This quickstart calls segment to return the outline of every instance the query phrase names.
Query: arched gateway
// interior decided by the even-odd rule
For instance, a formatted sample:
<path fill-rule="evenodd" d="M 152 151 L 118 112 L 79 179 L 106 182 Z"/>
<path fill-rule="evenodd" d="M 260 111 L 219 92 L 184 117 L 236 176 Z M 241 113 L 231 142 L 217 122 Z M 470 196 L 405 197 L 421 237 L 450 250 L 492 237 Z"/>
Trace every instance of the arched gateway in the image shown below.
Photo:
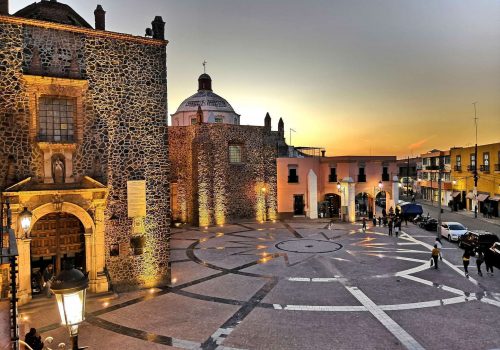
<path fill-rule="evenodd" d="M 39 282 L 42 271 L 49 264 L 53 265 L 57 274 L 64 262 L 68 262 L 85 272 L 89 272 L 89 292 L 103 292 L 108 290 L 108 282 L 104 272 L 105 259 L 104 240 L 104 211 L 108 189 L 101 184 L 89 178 L 85 178 L 87 188 L 43 190 L 30 186 L 29 179 L 11 187 L 2 195 L 10 198 L 11 203 L 13 228 L 15 228 L 19 253 L 19 294 L 20 303 L 24 303 L 30 300 L 32 295 L 40 292 Z M 33 214 L 30 228 L 26 234 L 20 226 L 18 216 L 26 205 Z"/>

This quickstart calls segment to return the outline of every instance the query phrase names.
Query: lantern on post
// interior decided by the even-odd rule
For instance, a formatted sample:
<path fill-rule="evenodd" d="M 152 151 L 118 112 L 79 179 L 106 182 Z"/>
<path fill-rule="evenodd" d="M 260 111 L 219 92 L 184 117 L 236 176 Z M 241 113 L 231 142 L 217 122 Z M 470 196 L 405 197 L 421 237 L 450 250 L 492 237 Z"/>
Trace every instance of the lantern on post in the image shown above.
<path fill-rule="evenodd" d="M 62 324 L 68 327 L 72 345 L 71 350 L 75 350 L 86 349 L 78 347 L 78 325 L 84 321 L 85 311 L 85 305 L 86 291 L 89 282 L 87 276 L 80 271 L 67 264 L 60 273 L 56 276 L 51 288 L 52 292 L 56 295 L 57 302 Z"/>

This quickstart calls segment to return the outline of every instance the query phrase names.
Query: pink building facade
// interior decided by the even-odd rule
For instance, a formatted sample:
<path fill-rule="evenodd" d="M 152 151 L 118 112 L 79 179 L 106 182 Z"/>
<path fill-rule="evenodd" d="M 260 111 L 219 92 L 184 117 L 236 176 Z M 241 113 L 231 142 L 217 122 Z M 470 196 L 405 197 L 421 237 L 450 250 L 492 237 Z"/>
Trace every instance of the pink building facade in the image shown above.
<path fill-rule="evenodd" d="M 277 167 L 278 212 L 281 218 L 296 216 L 305 216 L 310 218 L 325 217 L 342 217 L 348 221 L 352 221 L 361 216 L 381 216 L 383 208 L 388 211 L 390 207 L 394 207 L 394 192 L 398 198 L 399 190 L 397 161 L 395 156 L 350 156 L 322 157 L 316 156 L 314 157 L 292 158 L 277 158 Z"/>

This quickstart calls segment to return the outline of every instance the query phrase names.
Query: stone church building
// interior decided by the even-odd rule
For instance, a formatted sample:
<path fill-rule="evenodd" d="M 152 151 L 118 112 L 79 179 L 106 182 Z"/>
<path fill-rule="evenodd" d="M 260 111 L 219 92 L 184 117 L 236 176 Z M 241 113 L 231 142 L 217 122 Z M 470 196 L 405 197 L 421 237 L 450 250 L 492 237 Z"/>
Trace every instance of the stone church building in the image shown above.
<path fill-rule="evenodd" d="M 99 5 L 95 11 L 95 28 L 88 23 L 70 7 L 54 0 L 37 2 L 11 15 L 8 0 L 0 0 L 0 180 L 1 202 L 10 201 L 19 251 L 19 295 L 21 303 L 29 300 L 42 270 L 49 264 L 53 264 L 57 272 L 66 261 L 89 273 L 90 292 L 107 291 L 111 282 L 116 290 L 159 285 L 169 281 L 169 237 L 170 211 L 167 111 L 166 47 L 163 18 L 156 17 L 147 31 L 148 36 L 142 37 L 105 31 L 105 10 Z M 18 215 L 26 207 L 34 214 L 29 232 L 21 230 Z M 185 131 L 170 130 L 171 134 L 183 134 L 186 140 L 196 137 L 204 125 L 196 125 Z M 246 141 L 234 130 L 235 142 Z M 6 272 L 1 290 L 5 294 Z M 263 137 L 268 134 L 256 132 Z"/>
<path fill-rule="evenodd" d="M 172 124 L 169 128 L 169 155 L 171 166 L 170 176 L 172 217 L 175 222 L 186 222 L 200 226 L 219 225 L 238 219 L 247 219 L 263 221 L 277 219 L 277 175 L 276 160 L 279 156 L 288 153 L 284 138 L 284 125 L 281 119 L 278 124 L 278 131 L 271 131 L 271 117 L 267 113 L 263 126 L 240 125 L 240 117 L 226 100 L 213 92 L 211 76 L 204 73 L 198 78 L 198 92 L 183 101 L 172 117 Z"/>

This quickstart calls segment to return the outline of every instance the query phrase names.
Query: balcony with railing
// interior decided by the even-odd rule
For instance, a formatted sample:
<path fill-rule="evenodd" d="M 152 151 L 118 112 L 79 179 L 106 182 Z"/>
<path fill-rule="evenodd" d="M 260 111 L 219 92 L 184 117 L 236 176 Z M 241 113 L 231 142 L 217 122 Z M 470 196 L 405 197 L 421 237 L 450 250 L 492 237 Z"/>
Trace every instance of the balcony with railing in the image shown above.
<path fill-rule="evenodd" d="M 473 165 L 468 165 L 467 167 L 467 171 L 472 172 L 474 172 L 475 168 Z"/>
<path fill-rule="evenodd" d="M 500 172 L 500 164 L 495 164 L 494 167 L 494 171 L 496 172 Z"/>
<path fill-rule="evenodd" d="M 455 165 L 453 169 L 454 169 L 454 171 L 458 172 L 462 172 L 462 166 L 460 165 Z"/>
<path fill-rule="evenodd" d="M 428 165 L 427 167 L 426 165 L 426 170 L 439 170 L 439 165 Z"/>
<path fill-rule="evenodd" d="M 480 166 L 480 171 L 485 173 L 489 173 L 490 171 L 490 166 L 488 165 L 483 165 L 485 164 L 481 165 Z"/>

